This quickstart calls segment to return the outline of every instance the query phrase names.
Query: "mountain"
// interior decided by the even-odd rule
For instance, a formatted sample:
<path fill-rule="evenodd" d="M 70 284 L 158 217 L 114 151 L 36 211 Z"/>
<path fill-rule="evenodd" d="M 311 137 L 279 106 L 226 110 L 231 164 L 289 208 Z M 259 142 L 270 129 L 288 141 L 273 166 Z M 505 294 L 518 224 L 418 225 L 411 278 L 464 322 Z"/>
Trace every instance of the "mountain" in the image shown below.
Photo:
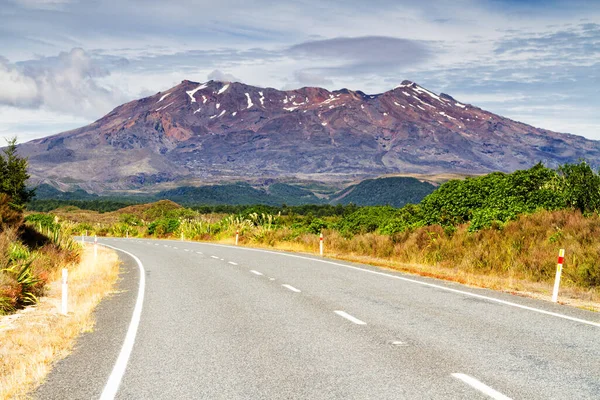
<path fill-rule="evenodd" d="M 577 136 L 540 129 L 502 117 L 458 101 L 446 94 L 436 94 L 408 80 L 386 93 L 372 95 L 346 89 L 334 91 L 312 87 L 286 91 L 249 86 L 242 83 L 213 81 L 200 84 L 186 80 L 169 90 L 119 106 L 107 115 L 88 126 L 19 145 L 21 154 L 29 157 L 30 171 L 34 181 L 100 192 L 111 190 L 166 188 L 210 182 L 233 182 L 257 179 L 288 179 L 322 181 L 353 180 L 394 173 L 479 173 L 527 168 L 540 160 L 550 167 L 584 158 L 595 161 L 600 154 L 600 143 Z"/>

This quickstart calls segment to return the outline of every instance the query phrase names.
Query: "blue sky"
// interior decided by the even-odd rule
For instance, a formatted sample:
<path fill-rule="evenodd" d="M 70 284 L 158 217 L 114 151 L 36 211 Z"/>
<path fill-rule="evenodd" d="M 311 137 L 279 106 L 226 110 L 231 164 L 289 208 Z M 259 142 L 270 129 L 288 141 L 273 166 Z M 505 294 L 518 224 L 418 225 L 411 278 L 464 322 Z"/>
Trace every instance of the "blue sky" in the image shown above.
<path fill-rule="evenodd" d="M 223 0 L 219 1 L 175 0 L 0 0 L 0 137 L 16 137 L 21 142 L 75 128 L 94 121 L 122 103 L 170 88 L 184 79 L 203 81 L 213 79 L 241 81 L 253 85 L 286 89 L 315 85 L 331 89 L 348 88 L 373 93 L 384 92 L 408 78 L 433 91 L 447 93 L 460 100 L 538 127 L 600 139 L 600 1 L 433 0 L 423 1 L 387 0 L 297 0 L 292 2 L 259 0 Z"/>

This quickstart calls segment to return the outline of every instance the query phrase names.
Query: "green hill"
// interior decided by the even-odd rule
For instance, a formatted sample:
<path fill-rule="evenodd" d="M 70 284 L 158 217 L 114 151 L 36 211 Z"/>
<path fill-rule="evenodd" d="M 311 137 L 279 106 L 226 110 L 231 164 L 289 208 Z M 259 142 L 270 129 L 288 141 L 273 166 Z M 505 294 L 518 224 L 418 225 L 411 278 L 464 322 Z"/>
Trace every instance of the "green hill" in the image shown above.
<path fill-rule="evenodd" d="M 389 205 L 395 207 L 401 207 L 409 203 L 417 204 L 426 196 L 434 191 L 437 188 L 433 184 L 419 181 L 418 179 L 406 177 L 391 177 L 385 178 L 369 179 L 347 188 L 332 196 L 330 203 L 335 204 L 348 204 L 352 203 L 361 206 Z"/>
<path fill-rule="evenodd" d="M 291 206 L 327 204 L 386 205 L 401 207 L 408 203 L 417 203 L 434 190 L 434 185 L 422 182 L 414 178 L 394 177 L 366 180 L 334 194 L 327 198 L 319 198 L 312 189 L 295 184 L 273 183 L 265 189 L 242 182 L 230 184 L 199 186 L 185 186 L 162 191 L 154 195 L 118 195 L 102 196 L 88 193 L 81 189 L 70 192 L 64 192 L 46 184 L 39 186 L 34 200 L 29 203 L 29 210 L 47 211 L 60 206 L 71 205 L 86 209 L 93 209 L 99 211 L 111 211 L 124 206 L 139 203 L 153 202 L 159 200 L 170 200 L 186 206 L 199 205 L 249 205 L 262 204 L 272 206 L 280 206 L 284 204 Z"/>

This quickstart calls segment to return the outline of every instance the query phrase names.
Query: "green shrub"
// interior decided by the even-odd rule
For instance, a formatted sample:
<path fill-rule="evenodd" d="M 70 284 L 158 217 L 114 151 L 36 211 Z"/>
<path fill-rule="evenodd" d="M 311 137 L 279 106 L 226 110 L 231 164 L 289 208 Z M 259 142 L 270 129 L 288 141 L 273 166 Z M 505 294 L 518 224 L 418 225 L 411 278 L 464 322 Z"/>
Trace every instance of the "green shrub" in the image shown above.
<path fill-rule="evenodd" d="M 55 221 L 55 216 L 51 214 L 45 214 L 37 213 L 35 214 L 31 214 L 25 217 L 24 221 L 37 228 L 44 229 L 51 229 L 53 230 L 59 226 Z"/>
<path fill-rule="evenodd" d="M 165 236 L 171 234 L 179 230 L 180 224 L 180 220 L 173 218 L 162 218 L 153 222 L 148 225 L 148 234 L 154 236 Z"/>

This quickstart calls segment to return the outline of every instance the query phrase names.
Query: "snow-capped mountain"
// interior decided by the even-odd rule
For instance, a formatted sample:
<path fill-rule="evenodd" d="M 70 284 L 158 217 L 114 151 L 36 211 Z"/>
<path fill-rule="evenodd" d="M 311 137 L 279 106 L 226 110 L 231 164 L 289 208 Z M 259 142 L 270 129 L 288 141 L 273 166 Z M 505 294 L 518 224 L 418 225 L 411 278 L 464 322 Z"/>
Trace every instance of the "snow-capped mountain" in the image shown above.
<path fill-rule="evenodd" d="M 394 173 L 438 173 L 447 172 L 470 173 L 513 170 L 528 167 L 539 161 L 551 166 L 584 158 L 594 161 L 600 154 L 600 143 L 577 136 L 540 129 L 499 116 L 459 101 L 446 94 L 436 94 L 408 80 L 388 92 L 372 95 L 345 89 L 334 91 L 313 87 L 287 91 L 249 86 L 242 83 L 213 81 L 200 84 L 186 80 L 169 90 L 119 106 L 99 120 L 85 127 L 20 145 L 22 154 L 29 156 L 31 174 L 36 181 L 62 182 L 85 188 L 129 188 L 162 181 L 217 181 L 230 178 L 285 177 L 322 180 L 363 177 Z"/>

